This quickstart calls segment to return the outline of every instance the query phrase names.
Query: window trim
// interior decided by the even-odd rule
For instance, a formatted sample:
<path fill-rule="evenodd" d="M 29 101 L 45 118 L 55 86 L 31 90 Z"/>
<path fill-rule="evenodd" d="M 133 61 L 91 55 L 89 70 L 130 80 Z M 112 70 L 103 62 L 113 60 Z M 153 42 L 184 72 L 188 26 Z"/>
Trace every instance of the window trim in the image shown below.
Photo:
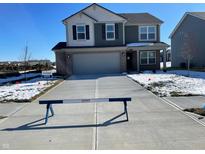
<path fill-rule="evenodd" d="M 158 60 L 156 59 L 157 58 L 157 55 L 156 54 L 158 53 L 156 51 L 140 51 L 140 65 L 156 65 L 156 60 Z M 150 63 L 149 60 L 151 58 L 148 55 L 146 59 L 147 59 L 147 63 L 146 64 L 143 64 L 141 63 L 141 53 L 145 52 L 148 53 L 148 52 L 154 52 L 155 53 L 155 57 L 154 58 L 155 58 L 155 62 L 154 63 Z M 143 58 L 144 60 L 145 58 Z M 149 54 L 148 54 L 149 55 Z"/>
<path fill-rule="evenodd" d="M 115 24 L 113 23 L 108 23 L 110 24 L 105 24 L 105 27 L 106 31 L 105 29 L 106 40 L 110 41 L 111 40 L 115 40 Z M 109 32 L 113 32 L 114 36 L 113 34 L 113 38 L 107 38 L 107 33 Z M 113 31 L 107 31 L 107 26 L 108 26 L 111 25 L 113 26 Z"/>
<path fill-rule="evenodd" d="M 76 24 L 76 40 L 86 40 L 86 25 L 84 24 Z M 84 37 L 85 35 L 84 39 L 78 39 L 78 34 L 80 33 L 84 33 Z M 84 32 L 78 32 L 78 28 L 79 26 L 83 26 L 84 28 Z"/>
<path fill-rule="evenodd" d="M 144 26 L 139 26 L 139 41 L 156 41 L 157 37 L 156 34 L 157 36 L 157 29 L 155 25 L 151 25 L 147 26 L 146 25 Z M 155 32 L 153 33 L 149 33 L 149 27 L 154 27 Z M 140 32 L 141 28 L 144 28 L 142 27 L 146 27 L 147 30 L 146 33 L 141 33 L 141 30 Z M 147 34 L 147 39 L 141 39 L 141 34 Z M 149 39 L 149 34 L 155 34 L 155 38 L 153 39 Z"/>

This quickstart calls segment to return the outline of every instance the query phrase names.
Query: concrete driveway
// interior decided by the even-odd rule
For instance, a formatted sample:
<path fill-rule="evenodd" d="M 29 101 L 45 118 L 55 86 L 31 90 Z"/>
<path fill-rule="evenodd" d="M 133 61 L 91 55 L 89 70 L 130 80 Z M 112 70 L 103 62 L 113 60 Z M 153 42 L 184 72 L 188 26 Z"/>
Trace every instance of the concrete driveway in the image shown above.
<path fill-rule="evenodd" d="M 123 103 L 117 103 L 70 104 L 64 105 L 54 105 L 55 112 L 55 116 L 49 119 L 48 125 L 42 125 L 45 112 L 45 106 L 39 105 L 37 101 L 22 107 L 19 111 L 12 115 L 7 119 L 0 121 L 0 149 L 171 149 L 205 149 L 205 127 L 196 122 L 186 115 L 166 103 L 162 100 L 146 90 L 125 76 L 95 77 L 88 76 L 84 77 L 73 77 L 69 80 L 65 80 L 61 85 L 53 89 L 42 97 L 40 99 L 90 98 L 99 97 L 132 97 L 132 102 L 128 104 L 129 118 L 129 122 L 125 122 L 125 115 L 119 116 L 123 111 Z"/>
<path fill-rule="evenodd" d="M 205 97 L 203 96 L 188 96 L 184 97 L 167 97 L 165 98 L 179 106 L 183 109 L 190 108 L 202 108 L 205 104 Z"/>

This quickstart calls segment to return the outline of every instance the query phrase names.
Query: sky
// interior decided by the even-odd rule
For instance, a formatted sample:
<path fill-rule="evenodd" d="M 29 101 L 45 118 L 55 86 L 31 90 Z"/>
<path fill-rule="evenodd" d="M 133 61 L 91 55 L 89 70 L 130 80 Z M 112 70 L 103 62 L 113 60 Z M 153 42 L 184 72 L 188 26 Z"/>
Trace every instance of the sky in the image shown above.
<path fill-rule="evenodd" d="M 18 60 L 22 59 L 24 49 L 27 43 L 28 50 L 31 54 L 31 59 L 48 59 L 55 62 L 55 57 L 54 52 L 50 50 L 59 42 L 66 41 L 65 34 L 65 27 L 62 22 L 63 19 L 75 13 L 80 10 L 89 5 L 90 4 L 84 3 L 73 4 L 66 3 L 56 4 L 39 4 L 0 4 L 0 61 L 7 61 Z M 136 3 L 132 4 L 121 3 L 117 4 L 109 3 L 103 3 L 99 4 L 117 13 L 139 13 L 148 12 L 152 14 L 165 22 L 161 27 L 161 41 L 170 44 L 170 39 L 168 38 L 170 34 L 185 12 L 198 11 L 205 11 L 205 4 L 140 4 Z"/>

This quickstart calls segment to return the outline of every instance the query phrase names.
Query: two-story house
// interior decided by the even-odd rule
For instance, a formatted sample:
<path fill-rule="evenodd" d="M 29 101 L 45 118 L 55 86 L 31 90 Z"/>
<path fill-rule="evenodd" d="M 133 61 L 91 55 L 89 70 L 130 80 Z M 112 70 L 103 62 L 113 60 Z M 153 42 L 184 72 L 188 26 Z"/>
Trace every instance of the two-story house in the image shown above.
<path fill-rule="evenodd" d="M 66 42 L 60 42 L 52 49 L 55 53 L 56 59 L 57 72 L 62 75 L 81 74 L 96 74 L 119 73 L 128 71 L 155 70 L 160 69 L 160 52 L 162 49 L 165 53 L 168 45 L 160 41 L 160 25 L 164 22 L 148 13 L 123 13 L 117 14 L 97 4 L 93 4 L 63 20 L 66 30 Z M 166 64 L 164 61 L 164 69 Z"/>

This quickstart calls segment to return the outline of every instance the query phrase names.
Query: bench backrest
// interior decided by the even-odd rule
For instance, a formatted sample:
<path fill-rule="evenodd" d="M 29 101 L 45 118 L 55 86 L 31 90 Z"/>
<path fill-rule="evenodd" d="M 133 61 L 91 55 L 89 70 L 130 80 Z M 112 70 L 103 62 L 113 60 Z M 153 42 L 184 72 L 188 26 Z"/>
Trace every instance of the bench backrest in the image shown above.
<path fill-rule="evenodd" d="M 129 97 L 126 97 L 122 98 L 99 98 L 83 99 L 72 99 L 56 100 L 41 100 L 40 99 L 39 104 L 58 104 L 73 103 L 86 103 L 101 102 L 127 102 L 131 101 L 131 98 Z"/>

